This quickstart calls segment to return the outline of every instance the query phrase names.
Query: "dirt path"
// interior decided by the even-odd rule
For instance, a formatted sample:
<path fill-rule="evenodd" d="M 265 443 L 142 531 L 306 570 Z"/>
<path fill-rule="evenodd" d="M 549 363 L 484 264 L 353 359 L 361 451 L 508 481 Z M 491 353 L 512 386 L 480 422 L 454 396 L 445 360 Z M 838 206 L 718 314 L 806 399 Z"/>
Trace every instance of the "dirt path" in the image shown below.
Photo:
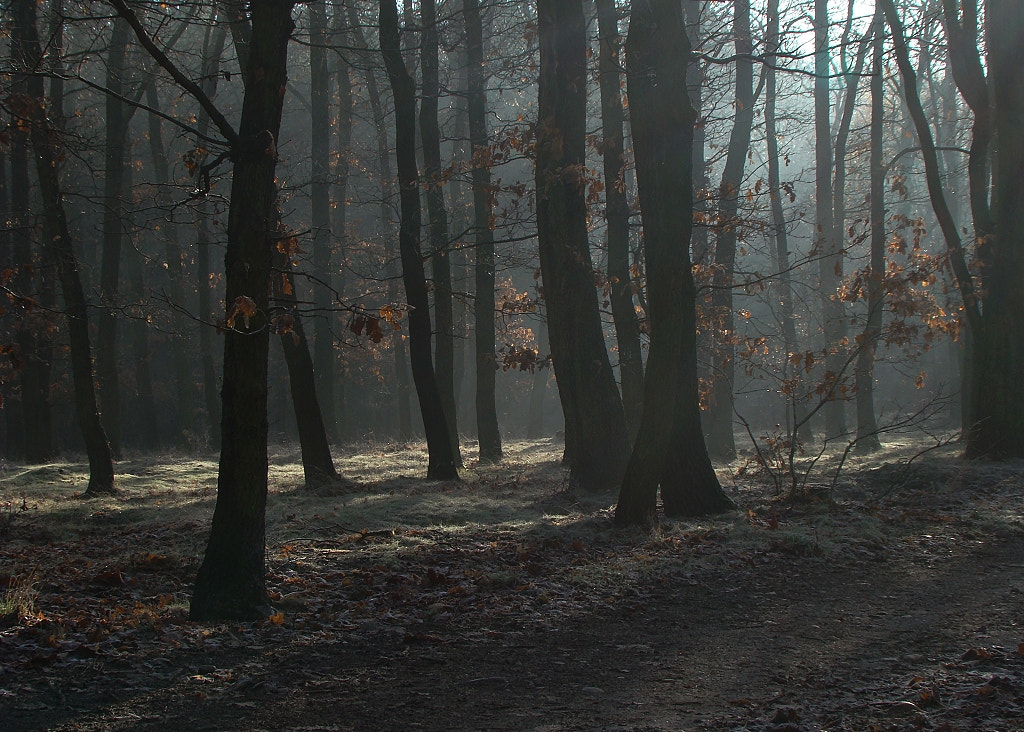
<path fill-rule="evenodd" d="M 850 509 L 840 521 L 817 509 L 756 518 L 757 542 L 745 527 L 671 526 L 623 559 L 638 537 L 608 530 L 605 513 L 562 527 L 542 540 L 484 528 L 411 547 L 387 568 L 363 550 L 325 555 L 323 546 L 295 560 L 300 576 L 280 564 L 278 589 L 313 571 L 326 580 L 306 607 L 299 604 L 282 626 L 196 628 L 178 619 L 160 626 L 130 654 L 104 650 L 42 661 L 35 679 L 8 656 L 0 678 L 1 729 L 390 730 L 850 730 L 1023 730 L 1024 706 L 1024 541 L 1019 478 L 976 500 L 959 495 L 956 485 L 899 497 L 878 509 Z M 581 586 L 566 579 L 567 564 L 584 573 L 611 561 L 615 579 Z M 495 565 L 522 573 L 504 585 L 494 585 Z M 492 569 L 486 594 L 480 587 L 483 555 Z M 869 532 L 859 529 L 866 516 L 878 521 Z M 334 621 L 313 623 L 315 611 Z"/>

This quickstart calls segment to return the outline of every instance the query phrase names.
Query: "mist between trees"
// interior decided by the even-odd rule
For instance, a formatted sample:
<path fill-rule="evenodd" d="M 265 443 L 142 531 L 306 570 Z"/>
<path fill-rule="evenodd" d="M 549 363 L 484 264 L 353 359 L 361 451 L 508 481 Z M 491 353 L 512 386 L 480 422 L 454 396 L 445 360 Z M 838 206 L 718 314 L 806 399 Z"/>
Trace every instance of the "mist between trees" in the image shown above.
<path fill-rule="evenodd" d="M 619 490 L 618 523 L 650 523 L 660 503 L 668 515 L 698 515 L 731 509 L 714 469 L 767 470 L 785 490 L 799 491 L 818 455 L 881 450 L 892 431 L 924 431 L 940 442 L 961 437 L 967 457 L 1024 458 L 1024 220 L 1024 147 L 1019 143 L 1024 91 L 1016 81 L 1024 12 L 1017 0 L 755 0 L 616 3 L 612 0 L 357 2 L 268 0 L 175 3 L 13 0 L 5 6 L 0 252 L 4 293 L 3 443 L 6 460 L 39 463 L 86 447 L 92 472 L 88 495 L 116 491 L 115 461 L 126 450 L 221 450 L 218 507 L 192 610 L 196 617 L 251 616 L 263 608 L 263 514 L 267 485 L 267 441 L 299 440 L 307 485 L 339 484 L 331 447 L 367 441 L 427 441 L 429 479 L 455 480 L 464 460 L 501 461 L 503 437 L 563 437 L 570 482 L 576 490 Z"/>

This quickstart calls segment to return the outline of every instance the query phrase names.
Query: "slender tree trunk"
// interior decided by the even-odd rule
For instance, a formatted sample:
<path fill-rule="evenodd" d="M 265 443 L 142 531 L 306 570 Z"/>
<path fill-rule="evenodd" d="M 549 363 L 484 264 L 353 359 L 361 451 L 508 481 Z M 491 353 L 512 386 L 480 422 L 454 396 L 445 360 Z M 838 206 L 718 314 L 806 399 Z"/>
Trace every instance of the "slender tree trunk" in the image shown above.
<path fill-rule="evenodd" d="M 870 273 L 868 281 L 867 318 L 865 328 L 859 339 L 859 350 L 855 369 L 857 420 L 857 449 L 861 452 L 873 452 L 881 449 L 874 405 L 874 368 L 877 344 L 881 333 L 883 304 L 883 283 L 885 272 L 885 228 L 884 189 L 886 166 L 883 157 L 884 92 L 883 87 L 884 57 L 884 23 L 880 11 L 876 10 L 873 26 L 873 73 L 871 80 L 870 165 L 870 186 L 869 190 L 871 234 L 870 241 Z"/>
<path fill-rule="evenodd" d="M 365 63 L 364 76 L 374 124 L 377 159 L 381 190 L 379 215 L 385 243 L 389 243 L 393 238 L 392 206 L 393 186 L 387 131 L 381 97 L 373 60 L 367 50 L 368 46 L 364 37 L 354 3 L 346 3 L 346 10 L 357 48 L 361 51 Z M 406 442 L 412 438 L 408 358 L 404 341 L 397 331 L 391 340 L 395 359 L 397 423 L 399 439 Z M 387 279 L 386 294 L 389 303 L 395 303 L 398 299 L 397 271 L 389 251 L 384 273 Z"/>
<path fill-rule="evenodd" d="M 339 476 L 333 462 L 321 407 L 316 390 L 314 366 L 304 328 L 303 319 L 299 311 L 289 249 L 280 244 L 290 239 L 281 225 L 279 242 L 273 253 L 273 290 L 276 315 L 271 325 L 279 334 L 287 368 L 290 392 L 299 438 L 306 489 L 312 489 L 338 480 Z"/>
<path fill-rule="evenodd" d="M 733 30 L 736 55 L 735 116 L 725 166 L 719 189 L 719 211 L 715 229 L 715 275 L 713 281 L 712 303 L 721 336 L 713 351 L 713 395 L 707 415 L 707 435 L 709 452 L 716 459 L 731 461 L 736 455 L 733 421 L 734 408 L 736 332 L 733 299 L 733 281 L 740 224 L 738 211 L 745 164 L 749 149 L 754 112 L 753 66 L 749 0 L 736 0 L 734 4 Z"/>
<path fill-rule="evenodd" d="M 121 98 L 124 92 L 124 81 L 127 71 L 127 46 L 130 30 L 123 20 L 117 19 L 112 22 L 112 32 L 106 64 L 107 69 L 106 86 L 110 91 L 106 96 L 104 159 L 103 244 L 100 278 L 100 295 L 103 308 L 97 320 L 96 370 L 100 389 L 100 402 L 112 449 L 116 457 L 121 453 L 121 401 L 117 344 L 121 255 L 124 228 L 123 173 L 126 161 L 127 145 L 126 112 Z"/>
<path fill-rule="evenodd" d="M 630 210 L 626 193 L 624 141 L 624 118 L 621 91 L 620 53 L 621 39 L 618 27 L 618 14 L 614 0 L 596 0 L 599 29 L 599 77 L 601 98 L 603 171 L 605 184 L 605 214 L 607 226 L 608 276 L 611 283 L 611 308 L 617 338 L 621 392 L 628 433 L 632 444 L 636 437 L 643 408 L 643 365 L 638 320 L 634 303 L 634 282 L 630 270 L 629 227 Z"/>
<path fill-rule="evenodd" d="M 415 84 L 402 58 L 398 26 L 398 13 L 394 0 L 380 0 L 381 51 L 395 98 L 396 146 L 402 219 L 399 238 L 403 278 L 407 301 L 411 309 L 409 315 L 409 334 L 412 374 L 418 397 L 428 448 L 428 478 L 455 479 L 458 474 L 446 423 L 443 405 L 434 372 L 431 351 L 431 326 L 426 281 L 420 249 L 420 220 L 419 182 L 416 162 L 415 105 Z"/>
<path fill-rule="evenodd" d="M 324 285 L 314 287 L 313 301 L 317 314 L 314 325 L 313 366 L 315 378 L 315 393 L 320 397 L 318 402 L 327 434 L 331 440 L 337 440 L 337 418 L 336 414 L 334 337 L 330 327 L 332 319 L 331 310 L 334 265 L 332 261 L 333 233 L 331 229 L 330 132 L 330 75 L 328 65 L 328 38 L 325 0 L 316 0 L 309 4 L 310 32 L 310 100 L 311 104 L 310 131 L 312 178 L 310 189 L 311 201 L 311 221 L 313 232 L 313 266 L 317 279 L 322 280 Z"/>
<path fill-rule="evenodd" d="M 189 325 L 184 309 L 188 307 L 188 299 L 186 287 L 186 258 L 181 246 L 179 228 L 168 196 L 160 196 L 159 204 L 166 207 L 165 219 L 160 223 L 160 235 L 164 243 L 167 271 L 168 290 L 174 306 L 171 312 L 172 329 L 171 356 L 178 410 L 174 430 L 177 444 L 186 444 L 185 436 L 196 431 L 196 381 L 191 362 L 192 355 L 190 346 Z M 149 114 L 149 136 L 150 150 L 156 182 L 161 186 L 169 188 L 172 183 L 169 160 L 163 139 L 161 120 L 156 114 Z M 160 106 L 156 85 L 151 81 L 146 88 L 147 104 L 151 109 L 158 110 Z M 207 283 L 200 283 L 201 288 Z"/>
<path fill-rule="evenodd" d="M 770 0 L 768 8 L 767 41 L 771 64 L 766 70 L 766 97 L 764 114 L 766 131 L 768 178 L 776 253 L 779 273 L 777 278 L 779 293 L 780 321 L 785 357 L 783 368 L 783 395 L 787 402 L 787 420 L 790 440 L 798 439 L 803 444 L 813 443 L 813 434 L 808 416 L 806 389 L 798 379 L 799 369 L 794 367 L 790 360 L 798 351 L 798 340 L 796 331 L 787 226 L 783 207 L 776 119 L 777 83 L 774 61 L 780 45 L 778 0 Z"/>
<path fill-rule="evenodd" d="M 204 402 L 210 442 L 214 445 L 221 443 L 221 405 L 214 356 L 213 336 L 215 330 L 202 322 L 199 327 L 199 338 Z M 197 220 L 196 275 L 198 286 L 198 305 L 201 320 L 215 321 L 212 299 L 212 288 L 214 283 L 210 261 L 210 252 L 214 244 L 214 236 L 211 230 L 209 212 L 204 205 L 199 211 Z M 204 42 L 202 88 L 208 98 L 215 99 L 220 62 L 226 41 L 227 30 L 223 24 L 210 25 Z M 197 124 L 198 131 L 205 135 L 210 125 L 209 115 L 202 111 Z M 240 59 L 242 51 L 237 49 Z"/>
<path fill-rule="evenodd" d="M 826 360 L 824 379 L 828 403 L 825 408 L 825 439 L 838 439 L 846 433 L 845 416 L 845 404 L 838 390 L 838 380 L 843 369 L 845 356 L 839 345 L 843 326 L 842 305 L 836 293 L 841 276 L 841 244 L 835 240 L 832 175 L 833 171 L 833 151 L 831 129 L 830 69 L 828 0 L 815 0 L 814 11 L 815 75 L 814 86 L 816 205 L 814 251 L 819 263 L 819 285 L 822 301 L 822 322 L 824 342 L 829 354 Z"/>
<path fill-rule="evenodd" d="M 634 1 L 626 47 L 632 133 L 644 233 L 651 346 L 647 364 L 643 417 L 620 491 L 615 520 L 621 525 L 653 522 L 659 484 L 667 515 L 696 515 L 727 510 L 733 503 L 723 494 L 704 444 L 697 395 L 695 292 L 688 244 L 692 227 L 692 138 L 695 115 L 687 94 L 687 68 L 690 51 L 678 2 L 671 0 Z"/>
<path fill-rule="evenodd" d="M 435 369 L 453 454 L 457 465 L 462 466 L 454 388 L 454 351 L 452 282 L 448 222 L 441 176 L 441 139 L 438 118 L 439 81 L 438 74 L 438 22 L 434 0 L 422 0 L 419 6 L 422 20 L 421 61 L 423 90 L 420 114 L 420 124 L 424 164 L 425 196 L 428 208 L 431 264 L 434 288 L 434 307 L 436 326 Z"/>
<path fill-rule="evenodd" d="M 691 103 L 696 115 L 692 157 L 692 172 L 694 192 L 693 204 L 695 213 L 694 219 L 695 223 L 691 238 L 691 257 L 694 264 L 706 266 L 709 262 L 710 251 L 708 195 L 711 185 L 708 175 L 705 153 L 706 135 L 706 123 L 703 110 L 704 73 L 699 63 L 695 61 L 687 66 L 687 86 Z M 703 16 L 705 9 L 705 0 L 685 0 L 683 4 L 688 39 L 692 49 L 697 48 L 701 40 Z"/>
<path fill-rule="evenodd" d="M 478 0 L 463 0 L 467 45 L 467 90 L 469 130 L 472 155 L 475 249 L 475 334 L 476 372 L 476 411 L 480 462 L 485 463 L 497 462 L 503 457 L 495 403 L 496 359 L 494 350 L 495 332 L 495 260 L 491 214 L 492 191 L 489 165 L 483 44 L 483 27 Z"/>
<path fill-rule="evenodd" d="M 327 283 L 336 290 L 339 301 L 345 296 L 346 279 L 345 272 L 348 256 L 347 203 L 353 120 L 353 95 L 351 66 L 348 59 L 339 57 L 335 74 L 339 104 L 337 119 L 337 147 L 338 151 L 333 190 L 334 205 L 332 209 L 333 220 L 332 227 L 337 249 L 333 274 L 328 272 Z M 325 317 L 317 321 L 314 362 L 321 363 L 329 358 L 334 363 L 334 339 L 329 320 Z M 349 425 L 346 396 L 346 380 L 342 378 L 333 385 L 334 392 L 336 435 L 339 440 L 348 437 Z M 334 23 L 340 42 L 344 46 L 351 45 L 351 32 L 339 29 L 345 22 L 343 8 L 336 4 L 334 12 Z"/>
<path fill-rule="evenodd" d="M 270 324 L 268 289 L 277 230 L 276 149 L 287 77 L 287 48 L 293 26 L 290 0 L 252 0 L 248 64 L 244 67 L 245 93 L 235 149 L 225 262 L 227 308 L 222 396 L 222 438 L 217 500 L 209 541 L 197 576 L 189 615 L 194 620 L 254 619 L 269 613 L 265 584 L 265 511 L 267 491 L 267 385 Z"/>
<path fill-rule="evenodd" d="M 620 485 L 628 457 L 628 438 L 623 409 L 604 342 L 587 233 L 586 204 L 580 175 L 585 163 L 586 106 L 586 37 L 581 0 L 539 0 L 540 62 L 539 110 L 536 162 L 537 218 L 540 260 L 547 311 L 551 352 L 566 424 L 566 447 L 572 480 L 584 490 L 601 490 Z"/>
<path fill-rule="evenodd" d="M 114 493 L 115 488 L 112 452 L 101 422 L 95 394 L 87 314 L 87 304 L 70 237 L 59 179 L 59 155 L 55 148 L 56 138 L 44 104 L 32 105 L 29 122 L 44 216 L 44 240 L 48 256 L 55 261 L 68 319 L 69 340 L 77 419 L 85 442 L 90 468 L 90 477 L 85 496 Z M 12 31 L 12 43 L 19 47 L 24 69 L 37 69 L 42 59 L 36 24 L 36 3 L 32 0 L 17 0 L 14 5 L 14 21 Z M 45 100 L 42 76 L 30 75 L 27 82 L 27 96 L 39 100 Z"/>

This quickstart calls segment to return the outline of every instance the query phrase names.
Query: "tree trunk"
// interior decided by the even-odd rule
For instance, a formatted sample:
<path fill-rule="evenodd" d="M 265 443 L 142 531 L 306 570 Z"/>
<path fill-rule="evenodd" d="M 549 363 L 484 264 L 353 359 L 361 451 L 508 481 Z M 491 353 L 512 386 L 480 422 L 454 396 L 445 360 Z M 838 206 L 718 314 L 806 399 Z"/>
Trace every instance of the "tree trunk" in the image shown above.
<path fill-rule="evenodd" d="M 419 184 L 416 160 L 415 107 L 415 85 L 402 59 L 399 35 L 397 6 L 393 0 L 379 0 L 381 49 L 395 101 L 396 147 L 401 209 L 400 246 L 403 280 L 409 307 L 409 337 L 411 366 L 428 447 L 428 478 L 455 479 L 458 473 L 446 423 L 443 406 L 433 368 L 431 349 L 431 326 L 426 281 L 420 247 L 420 217 Z"/>
<path fill-rule="evenodd" d="M 325 0 L 317 0 L 309 4 L 310 34 L 310 100 L 311 104 L 310 133 L 312 179 L 310 188 L 313 259 L 313 266 L 317 279 L 324 283 L 314 287 L 313 301 L 317 314 L 314 327 L 313 370 L 315 378 L 315 392 L 320 398 L 318 403 L 328 438 L 337 440 L 337 418 L 336 411 L 334 338 L 331 327 L 332 316 L 331 309 L 334 266 L 332 262 L 333 234 L 331 227 L 331 183 L 329 178 L 331 145 L 330 124 L 330 76 L 328 66 L 328 38 Z M 302 328 L 303 341 L 306 336 Z M 347 164 L 343 157 L 341 164 Z M 302 426 L 300 421 L 300 440 Z"/>
<path fill-rule="evenodd" d="M 172 335 L 170 346 L 178 410 L 174 427 L 175 439 L 181 445 L 187 444 L 185 436 L 196 431 L 196 381 L 191 362 L 192 353 L 190 348 L 189 325 L 187 318 L 186 259 L 181 247 L 179 227 L 174 218 L 173 202 L 168 196 L 162 195 L 159 200 L 160 205 L 167 207 L 165 218 L 160 225 L 160 235 L 164 242 L 167 271 L 168 291 L 174 306 L 171 311 Z M 161 186 L 169 188 L 172 183 L 169 160 L 162 136 L 161 118 L 155 114 L 149 114 L 149 136 L 150 150 L 156 182 Z M 146 85 L 147 105 L 154 110 L 159 109 L 159 99 L 155 83 L 151 81 Z"/>
<path fill-rule="evenodd" d="M 884 118 L 883 74 L 884 70 L 884 25 L 881 13 L 877 9 L 873 25 L 873 73 L 871 80 L 870 165 L 870 185 L 869 189 L 871 233 L 870 242 L 870 273 L 868 281 L 867 318 L 865 328 L 859 339 L 859 349 L 855 368 L 857 421 L 857 451 L 867 453 L 881 449 L 873 399 L 874 369 L 877 345 L 881 332 L 883 306 L 883 284 L 885 272 L 885 228 L 884 189 L 886 166 L 883 157 L 882 138 Z"/>
<path fill-rule="evenodd" d="M 221 443 L 221 404 L 215 365 L 213 339 L 214 329 L 205 323 L 200 323 L 199 330 L 200 355 L 204 401 L 209 439 L 213 446 Z M 210 251 L 214 244 L 208 211 L 204 205 L 199 211 L 197 219 L 196 276 L 198 287 L 198 303 L 200 318 L 204 321 L 217 320 L 213 310 L 211 290 L 214 284 L 210 261 Z M 202 69 L 202 90 L 210 100 L 215 99 L 221 58 L 226 42 L 227 30 L 223 24 L 215 24 L 209 28 L 204 43 Z M 205 135 L 210 125 L 209 115 L 201 111 L 197 125 L 199 133 Z M 242 57 L 240 48 L 237 52 Z"/>
<path fill-rule="evenodd" d="M 645 382 L 643 417 L 619 495 L 615 519 L 618 525 L 645 524 L 654 521 L 659 484 L 666 513 L 673 515 L 699 515 L 729 509 L 733 504 L 722 492 L 703 441 L 697 393 L 695 290 L 689 252 L 692 223 L 692 139 L 695 116 L 687 92 L 687 67 L 690 50 L 678 1 L 655 0 L 633 3 L 626 45 L 631 124 L 644 234 L 650 333 L 650 345 Z"/>
<path fill-rule="evenodd" d="M 496 360 L 495 351 L 495 261 L 491 213 L 492 190 L 487 150 L 486 99 L 483 45 L 483 27 L 478 0 L 463 0 L 467 45 L 467 94 L 473 187 L 475 250 L 475 306 L 476 406 L 479 458 L 482 463 L 492 463 L 501 460 L 502 449 L 495 402 Z"/>
<path fill-rule="evenodd" d="M 290 0 L 254 0 L 251 4 L 251 40 L 245 74 L 245 92 L 237 140 L 233 140 L 234 159 L 225 262 L 227 308 L 222 396 L 222 438 L 217 501 L 208 545 L 196 579 L 190 612 L 192 620 L 253 620 L 269 613 L 265 582 L 265 511 L 267 491 L 267 408 L 269 325 L 268 288 L 277 230 L 276 149 L 287 77 L 287 48 L 293 26 Z"/>
<path fill-rule="evenodd" d="M 733 31 L 736 55 L 735 114 L 724 171 L 719 188 L 719 210 L 715 230 L 715 272 L 712 295 L 713 314 L 720 335 L 713 351 L 713 392 L 710 407 L 706 414 L 708 449 L 713 458 L 725 461 L 734 460 L 736 451 L 733 423 L 735 379 L 735 356 L 737 340 L 733 300 L 733 281 L 740 224 L 738 211 L 745 164 L 749 149 L 754 113 L 753 66 L 749 0 L 737 0 L 734 4 Z"/>
<path fill-rule="evenodd" d="M 50 121 L 47 117 L 42 76 L 30 75 L 27 82 L 28 96 L 44 103 L 30 105 L 30 135 L 35 156 L 40 195 L 43 204 L 44 222 L 44 239 L 48 257 L 55 261 L 68 319 L 69 341 L 77 418 L 85 442 L 90 468 L 90 476 L 85 495 L 90 497 L 115 492 L 112 451 L 101 423 L 94 386 L 86 300 L 68 228 L 59 177 L 58 151 L 54 147 L 56 140 Z M 26 69 L 38 68 L 42 58 L 36 25 L 36 3 L 32 0 L 18 0 L 14 5 L 15 16 L 12 31 L 12 43 L 18 46 Z"/>
<path fill-rule="evenodd" d="M 423 90 L 420 114 L 420 124 L 424 164 L 425 196 L 428 208 L 431 264 L 434 288 L 434 307 L 436 326 L 435 369 L 453 454 L 457 465 L 462 466 L 454 388 L 454 349 L 452 281 L 448 221 L 441 174 L 441 140 L 438 119 L 439 80 L 438 75 L 438 22 L 434 0 L 422 0 L 420 4 L 422 21 L 421 60 Z"/>
<path fill-rule="evenodd" d="M 124 225 L 123 178 L 126 157 L 127 135 L 127 118 L 122 98 L 127 67 L 127 45 L 130 29 L 122 19 L 115 19 L 112 24 L 112 32 L 106 66 L 107 70 L 105 108 L 103 243 L 100 279 L 100 295 L 102 308 L 97 319 L 96 369 L 100 390 L 100 403 L 114 456 L 121 454 L 121 401 L 117 344 L 117 335 L 121 255 Z"/>
<path fill-rule="evenodd" d="M 798 352 L 798 340 L 795 324 L 794 305 L 788 243 L 788 234 L 782 199 L 783 192 L 780 179 L 779 154 L 776 121 L 776 71 L 774 66 L 780 44 L 778 0 L 770 0 L 768 9 L 767 42 L 771 62 L 766 71 L 766 95 L 764 115 L 765 119 L 769 193 L 771 201 L 773 234 L 778 268 L 779 314 L 785 359 L 782 368 L 783 385 L 782 392 L 786 402 L 788 436 L 791 441 L 798 440 L 805 445 L 813 442 L 813 434 L 808 416 L 806 388 L 798 378 L 799 370 L 794 368 L 789 359 Z"/>
<path fill-rule="evenodd" d="M 970 457 L 986 456 L 999 459 L 1024 458 L 1024 380 L 1021 375 L 1024 364 L 1024 253 L 1024 145 L 1020 132 L 1024 127 L 1024 88 L 1020 83 L 1020 70 L 1024 61 L 1024 5 L 1013 0 L 989 0 L 988 5 L 988 64 L 991 79 L 996 147 L 997 151 L 993 190 L 995 234 L 990 253 L 983 261 L 984 299 L 984 328 L 982 334 L 974 333 L 975 341 L 973 426 L 965 453 Z"/>
<path fill-rule="evenodd" d="M 833 167 L 833 151 L 831 129 L 830 69 L 828 0 L 815 0 L 814 9 L 815 74 L 814 87 L 816 204 L 814 252 L 819 264 L 819 287 L 821 291 L 824 346 L 828 351 L 823 379 L 826 387 L 825 396 L 828 402 L 825 408 L 825 440 L 838 439 L 846 433 L 845 416 L 845 404 L 838 391 L 838 381 L 843 370 L 845 357 L 839 344 L 843 327 L 842 305 L 837 293 L 841 275 L 841 244 L 835 240 L 832 175 Z"/>
<path fill-rule="evenodd" d="M 617 341 L 621 392 L 626 422 L 631 444 L 636 439 L 643 408 L 643 365 L 638 320 L 634 303 L 634 282 L 630 270 L 629 227 L 630 210 L 626 192 L 626 172 L 623 128 L 624 120 L 621 91 L 620 53 L 621 39 L 618 28 L 618 14 L 614 0 L 595 0 L 599 29 L 599 75 L 601 102 L 602 140 L 601 148 L 603 165 L 608 266 L 608 278 L 611 284 L 610 300 Z"/>
<path fill-rule="evenodd" d="M 566 446 L 572 480 L 585 491 L 601 490 L 620 485 L 628 457 L 628 438 L 623 409 L 604 342 L 587 233 L 586 206 L 581 176 L 585 161 L 586 105 L 586 37 L 581 0 L 539 0 L 540 62 L 539 110 L 536 152 L 537 219 L 540 261 L 547 310 L 551 353 L 566 424 Z"/>

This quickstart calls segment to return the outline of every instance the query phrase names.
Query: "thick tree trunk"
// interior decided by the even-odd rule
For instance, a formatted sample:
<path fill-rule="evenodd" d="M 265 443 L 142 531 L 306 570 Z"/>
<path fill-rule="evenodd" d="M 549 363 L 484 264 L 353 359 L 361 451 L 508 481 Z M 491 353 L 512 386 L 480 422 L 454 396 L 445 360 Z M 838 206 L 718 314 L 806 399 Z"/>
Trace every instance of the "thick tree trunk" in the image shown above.
<path fill-rule="evenodd" d="M 1014 0 L 989 0 L 988 5 L 988 61 L 992 89 L 994 128 L 997 152 L 993 190 L 995 237 L 983 262 L 984 300 L 984 328 L 982 334 L 975 333 L 973 428 L 968 439 L 967 456 L 984 456 L 1001 459 L 1024 458 L 1024 380 L 1021 375 L 1024 364 L 1024 253 L 1024 143 L 1020 135 L 1024 125 L 1024 89 L 1020 82 L 1020 70 L 1024 64 L 1024 5 Z"/>
<path fill-rule="evenodd" d="M 695 290 L 689 253 L 690 234 L 692 230 L 692 138 L 695 115 L 687 94 L 687 67 L 690 50 L 678 1 L 655 0 L 633 3 L 627 40 L 627 77 L 637 179 L 644 230 L 650 334 L 651 340 L 646 372 L 643 417 L 620 492 L 615 519 L 619 525 L 651 523 L 654 519 L 659 484 L 667 515 L 698 515 L 730 509 L 733 504 L 722 492 L 705 447 L 697 398 Z"/>
<path fill-rule="evenodd" d="M 611 286 L 610 300 L 617 341 L 621 392 L 627 427 L 631 443 L 636 439 L 643 408 L 643 362 L 640 341 L 639 324 L 634 303 L 634 280 L 630 271 L 629 226 L 630 209 L 626 193 L 626 170 L 624 148 L 624 117 L 620 87 L 621 83 L 620 36 L 618 26 L 618 11 L 613 0 L 596 0 L 599 35 L 599 77 L 601 101 L 602 141 L 601 145 L 604 181 L 608 276 Z"/>
<path fill-rule="evenodd" d="M 423 89 L 420 116 L 421 137 L 423 148 L 425 191 L 429 220 L 430 254 L 434 288 L 434 307 L 436 327 L 435 369 L 453 454 L 457 465 L 462 466 L 454 388 L 454 357 L 453 302 L 448 220 L 441 177 L 441 140 L 438 118 L 439 81 L 438 74 L 438 33 L 435 0 L 422 0 L 420 4 L 422 22 L 421 61 Z"/>
<path fill-rule="evenodd" d="M 471 149 L 474 213 L 475 255 L 475 299 L 476 411 L 480 461 L 484 463 L 498 462 L 503 456 L 495 402 L 496 373 L 495 338 L 495 259 L 491 215 L 492 190 L 487 150 L 486 99 L 483 45 L 483 27 L 478 0 L 463 0 L 467 45 L 467 83 L 468 117 Z"/>
<path fill-rule="evenodd" d="M 412 375 L 416 388 L 428 449 L 428 478 L 455 479 L 458 474 L 446 423 L 443 405 L 434 372 L 431 351 L 431 326 L 426 281 L 420 247 L 420 217 L 419 184 L 416 160 L 415 107 L 415 85 L 402 59 L 398 27 L 398 13 L 394 0 L 380 0 L 381 51 L 395 98 L 396 148 L 401 208 L 400 246 L 403 280 L 409 307 L 409 340 Z"/>
<path fill-rule="evenodd" d="M 269 284 L 278 223 L 275 174 L 278 136 L 287 76 L 287 48 L 293 26 L 291 0 L 254 0 L 251 4 L 251 42 L 245 74 L 245 93 L 237 140 L 233 140 L 234 163 L 225 260 L 227 323 L 225 330 L 224 373 L 222 392 L 222 438 L 217 500 L 209 541 L 196 581 L 189 615 L 194 620 L 256 619 L 269 612 L 265 583 L 265 511 L 267 491 L 267 406 L 269 327 Z"/>
<path fill-rule="evenodd" d="M 880 12 L 876 11 L 873 27 L 873 73 L 871 80 L 870 163 L 870 185 L 869 189 L 871 233 L 870 242 L 870 273 L 868 281 L 867 318 L 865 328 L 859 339 L 859 349 L 855 369 L 857 420 L 857 451 L 866 453 L 881 450 L 874 404 L 874 368 L 877 344 L 881 334 L 883 303 L 883 283 L 885 271 L 885 233 L 884 188 L 886 168 L 883 158 L 882 139 L 884 116 L 883 78 L 884 22 Z"/>
<path fill-rule="evenodd" d="M 581 0 L 539 0 L 538 9 L 540 40 L 539 120 L 537 130 L 536 176 L 538 241 L 552 357 L 566 424 L 566 445 L 572 480 L 587 491 L 611 488 L 620 484 L 628 457 L 628 435 L 621 401 L 614 379 L 602 331 L 587 231 L 586 206 L 581 176 L 585 160 L 586 106 L 586 37 Z"/>
<path fill-rule="evenodd" d="M 718 327 L 719 338 L 713 349 L 713 389 L 711 403 L 706 415 L 708 450 L 715 459 L 730 461 L 737 455 L 733 427 L 735 379 L 736 368 L 735 357 L 737 340 L 733 300 L 733 281 L 740 224 L 738 211 L 745 164 L 749 149 L 754 113 L 753 66 L 749 0 L 737 0 L 734 4 L 733 29 L 736 55 L 735 114 L 723 175 L 719 188 L 719 208 L 715 231 L 715 272 L 712 295 L 713 316 Z"/>
<path fill-rule="evenodd" d="M 58 154 L 54 147 L 56 140 L 44 104 L 33 105 L 29 120 L 32 145 L 35 155 L 40 195 L 43 204 L 45 253 L 56 262 L 57 273 L 65 303 L 65 312 L 68 319 L 69 340 L 77 419 L 85 442 L 90 468 L 90 476 L 85 496 L 114 493 L 115 488 L 112 452 L 101 422 L 95 394 L 87 312 L 87 303 L 70 237 L 60 184 Z M 14 6 L 15 20 L 12 31 L 12 43 L 18 45 L 27 70 L 38 68 L 42 57 L 36 26 L 36 3 L 32 0 L 18 0 Z M 38 100 L 45 100 L 42 76 L 30 75 L 27 84 L 28 96 Z"/>
<path fill-rule="evenodd" d="M 54 454 L 50 393 L 51 363 L 53 350 L 46 310 L 26 305 L 15 310 L 15 337 L 22 361 L 20 377 L 20 399 L 4 405 L 4 410 L 17 418 L 8 421 L 8 444 L 15 449 L 12 454 L 23 454 L 27 464 L 48 462 Z M 29 110 L 16 108 L 12 112 L 9 149 L 11 169 L 9 234 L 11 245 L 9 264 L 16 269 L 13 284 L 19 295 L 38 300 L 36 304 L 45 306 L 44 296 L 48 290 L 52 301 L 52 264 L 38 260 L 33 252 L 33 243 L 36 238 L 30 210 L 29 146 L 28 119 L 21 117 Z M 12 43 L 11 50 L 14 68 L 28 69 L 22 43 Z M 23 74 L 15 74 L 11 90 L 14 98 L 28 93 L 28 77 Z"/>

